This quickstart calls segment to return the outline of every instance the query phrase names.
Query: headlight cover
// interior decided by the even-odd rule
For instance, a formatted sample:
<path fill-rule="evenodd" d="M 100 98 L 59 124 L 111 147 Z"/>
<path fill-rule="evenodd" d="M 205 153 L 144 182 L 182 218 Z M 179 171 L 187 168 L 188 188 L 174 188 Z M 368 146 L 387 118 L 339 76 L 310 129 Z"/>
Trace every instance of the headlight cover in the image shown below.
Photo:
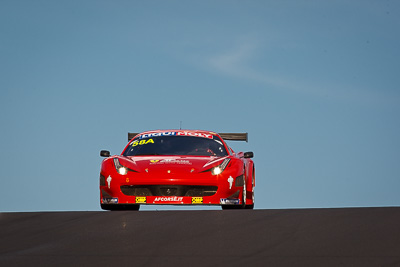
<path fill-rule="evenodd" d="M 119 160 L 117 159 L 119 158 L 114 158 L 113 161 L 114 161 L 114 165 L 117 171 L 120 175 L 126 175 L 128 171 L 128 169 L 120 164 Z"/>
<path fill-rule="evenodd" d="M 214 175 L 218 175 L 222 173 L 230 161 L 230 159 L 225 159 L 221 164 L 217 166 L 212 168 L 211 171 L 212 174 Z"/>

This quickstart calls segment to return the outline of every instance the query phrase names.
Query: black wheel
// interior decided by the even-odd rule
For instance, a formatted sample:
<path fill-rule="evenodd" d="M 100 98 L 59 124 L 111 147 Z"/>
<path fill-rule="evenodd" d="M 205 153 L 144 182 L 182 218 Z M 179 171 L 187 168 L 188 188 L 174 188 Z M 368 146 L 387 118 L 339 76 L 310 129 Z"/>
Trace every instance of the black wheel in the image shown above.
<path fill-rule="evenodd" d="M 250 205 L 246 205 L 245 209 L 254 209 L 255 198 L 254 193 L 254 171 L 253 169 L 253 173 L 252 186 L 252 193 L 251 191 L 252 197 L 252 203 L 254 203 Z"/>
<path fill-rule="evenodd" d="M 246 180 L 243 174 L 243 183 L 242 198 L 242 203 L 241 208 L 244 209 L 246 208 L 247 191 L 246 184 Z"/>
<path fill-rule="evenodd" d="M 131 210 L 138 211 L 140 207 L 140 205 L 134 204 L 101 204 L 101 208 L 104 210 L 116 211 L 121 210 Z"/>
<path fill-rule="evenodd" d="M 222 205 L 221 208 L 222 206 L 222 210 L 230 210 L 237 209 L 241 209 L 241 206 L 235 205 Z"/>

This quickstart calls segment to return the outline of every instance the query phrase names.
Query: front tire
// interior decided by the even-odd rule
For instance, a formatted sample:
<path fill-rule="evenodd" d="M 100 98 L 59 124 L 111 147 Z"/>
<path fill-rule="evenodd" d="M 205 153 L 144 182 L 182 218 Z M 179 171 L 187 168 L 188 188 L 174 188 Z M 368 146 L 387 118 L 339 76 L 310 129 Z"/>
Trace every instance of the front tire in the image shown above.
<path fill-rule="evenodd" d="M 123 210 L 132 210 L 137 211 L 140 209 L 140 205 L 134 204 L 101 204 L 101 208 L 104 210 L 114 211 Z"/>
<path fill-rule="evenodd" d="M 246 208 L 247 191 L 246 184 L 246 180 L 244 176 L 243 179 L 243 184 L 242 199 L 242 203 L 241 208 L 244 209 Z"/>
<path fill-rule="evenodd" d="M 221 206 L 222 210 L 234 210 L 241 209 L 241 206 L 235 205 L 223 205 Z"/>
<path fill-rule="evenodd" d="M 254 209 L 255 198 L 254 193 L 254 180 L 253 178 L 252 186 L 252 190 L 251 194 L 253 195 L 251 195 L 252 199 L 252 204 L 248 205 L 246 205 L 245 209 Z"/>

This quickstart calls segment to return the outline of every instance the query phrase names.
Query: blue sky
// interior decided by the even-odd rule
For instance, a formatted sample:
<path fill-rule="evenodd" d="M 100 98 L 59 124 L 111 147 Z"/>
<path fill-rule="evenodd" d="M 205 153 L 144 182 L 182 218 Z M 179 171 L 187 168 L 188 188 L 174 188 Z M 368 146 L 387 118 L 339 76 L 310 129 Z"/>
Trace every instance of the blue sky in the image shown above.
<path fill-rule="evenodd" d="M 127 133 L 156 129 L 178 129 L 181 121 L 184 129 L 202 129 L 220 132 L 249 132 L 249 143 L 229 143 L 237 151 L 254 151 L 256 167 L 256 209 L 400 206 L 400 124 L 400 34 L 400 2 L 396 1 L 104 1 L 43 1 L 1 0 L 0 5 L 0 109 L 1 137 L 0 141 L 1 193 L 0 211 L 48 211 L 99 210 L 98 180 L 101 160 L 98 153 L 103 148 L 119 155 L 127 141 Z M 147 210 L 162 209 L 151 205 Z"/>

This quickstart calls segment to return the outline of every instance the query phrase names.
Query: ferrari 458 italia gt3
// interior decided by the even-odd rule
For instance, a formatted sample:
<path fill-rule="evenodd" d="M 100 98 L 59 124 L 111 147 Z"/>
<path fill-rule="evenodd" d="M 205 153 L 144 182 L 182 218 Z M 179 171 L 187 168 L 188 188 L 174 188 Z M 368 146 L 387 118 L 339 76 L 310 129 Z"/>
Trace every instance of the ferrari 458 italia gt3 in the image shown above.
<path fill-rule="evenodd" d="M 99 155 L 106 157 L 102 162 L 100 176 L 100 203 L 102 209 L 109 210 L 129 209 L 138 210 L 141 205 L 220 205 L 224 209 L 252 209 L 254 204 L 255 168 L 252 160 L 253 152 L 235 152 L 227 144 L 225 140 L 247 141 L 247 133 L 230 133 L 218 134 L 214 132 L 195 130 L 157 130 L 140 133 L 128 133 L 129 142 L 120 155 L 110 156 L 110 151 L 102 150 Z"/>

